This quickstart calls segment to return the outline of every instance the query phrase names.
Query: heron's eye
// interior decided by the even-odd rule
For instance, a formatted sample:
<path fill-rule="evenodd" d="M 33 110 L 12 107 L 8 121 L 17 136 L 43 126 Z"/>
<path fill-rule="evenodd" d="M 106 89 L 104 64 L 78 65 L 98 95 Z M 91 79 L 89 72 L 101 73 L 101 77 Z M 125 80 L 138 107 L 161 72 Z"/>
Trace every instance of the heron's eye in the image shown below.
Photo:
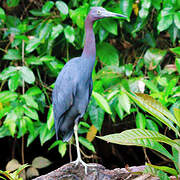
<path fill-rule="evenodd" d="M 99 10 L 97 10 L 97 14 L 100 15 L 101 13 L 101 11 Z"/>

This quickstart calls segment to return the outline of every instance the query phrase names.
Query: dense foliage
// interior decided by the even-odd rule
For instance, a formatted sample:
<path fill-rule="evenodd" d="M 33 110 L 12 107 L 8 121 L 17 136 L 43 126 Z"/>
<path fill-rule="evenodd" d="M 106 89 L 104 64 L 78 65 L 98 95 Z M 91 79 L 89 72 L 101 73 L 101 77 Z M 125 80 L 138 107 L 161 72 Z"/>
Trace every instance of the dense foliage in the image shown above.
<path fill-rule="evenodd" d="M 180 121 L 180 93 L 179 81 L 180 65 L 180 49 L 179 45 L 180 31 L 180 1 L 176 0 L 143 0 L 139 1 L 127 0 L 112 1 L 102 0 L 70 0 L 67 4 L 63 1 L 33 0 L 26 1 L 20 0 L 5 0 L 1 3 L 0 12 L 0 93 L 0 137 L 11 136 L 15 138 L 27 137 L 27 148 L 36 138 L 40 138 L 41 146 L 55 135 L 51 99 L 51 95 L 54 82 L 58 74 L 68 60 L 81 54 L 84 41 L 84 20 L 91 6 L 102 6 L 111 11 L 123 14 L 128 17 L 128 21 L 113 19 L 104 19 L 94 24 L 94 31 L 96 35 L 97 51 L 97 59 L 93 74 L 93 80 L 94 84 L 92 97 L 86 114 L 83 121 L 79 124 L 80 143 L 95 153 L 95 148 L 92 142 L 98 132 L 100 133 L 106 116 L 116 123 L 126 118 L 129 118 L 136 123 L 136 128 L 146 129 L 158 132 L 163 132 L 167 131 L 165 126 L 158 118 L 138 109 L 124 90 L 141 93 L 146 93 L 157 100 L 174 114 L 178 121 Z M 59 140 L 52 144 L 50 149 L 58 145 L 58 149 L 63 157 L 66 152 L 66 144 Z M 179 131 L 179 128 L 175 126 L 175 132 Z M 172 138 L 176 138 L 174 133 Z"/>

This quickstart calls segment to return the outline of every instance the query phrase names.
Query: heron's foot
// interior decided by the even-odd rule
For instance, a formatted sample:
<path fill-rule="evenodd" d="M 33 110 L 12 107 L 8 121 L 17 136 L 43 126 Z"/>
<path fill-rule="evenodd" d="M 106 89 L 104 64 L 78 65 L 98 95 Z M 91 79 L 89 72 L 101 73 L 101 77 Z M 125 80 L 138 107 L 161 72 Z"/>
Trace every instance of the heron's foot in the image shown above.
<path fill-rule="evenodd" d="M 87 174 L 87 168 L 90 167 L 94 167 L 96 165 L 91 164 L 87 164 L 81 159 L 77 158 L 74 162 L 71 163 L 75 163 L 76 167 L 78 164 L 82 164 L 84 166 L 85 170 L 85 174 Z"/>

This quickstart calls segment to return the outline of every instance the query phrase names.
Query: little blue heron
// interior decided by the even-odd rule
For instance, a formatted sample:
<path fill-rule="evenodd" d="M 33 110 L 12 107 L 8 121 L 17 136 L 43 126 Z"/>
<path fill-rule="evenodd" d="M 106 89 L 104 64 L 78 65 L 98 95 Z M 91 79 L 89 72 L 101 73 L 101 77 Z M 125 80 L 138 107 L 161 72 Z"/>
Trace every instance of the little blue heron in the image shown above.
<path fill-rule="evenodd" d="M 57 140 L 60 136 L 64 142 L 68 142 L 72 136 L 74 131 L 77 151 L 77 161 L 76 159 L 75 164 L 82 163 L 85 168 L 85 172 L 87 173 L 87 164 L 82 161 L 79 147 L 78 136 L 78 122 L 80 118 L 82 118 L 86 110 L 91 96 L 93 85 L 92 77 L 92 73 L 95 61 L 96 55 L 96 51 L 95 36 L 93 30 L 93 24 L 96 20 L 109 17 L 127 17 L 120 14 L 110 12 L 101 7 L 92 7 L 86 19 L 85 24 L 85 31 L 86 35 L 84 47 L 81 57 L 76 57 L 67 62 L 59 74 L 56 80 L 52 95 L 54 116 L 56 135 Z"/>

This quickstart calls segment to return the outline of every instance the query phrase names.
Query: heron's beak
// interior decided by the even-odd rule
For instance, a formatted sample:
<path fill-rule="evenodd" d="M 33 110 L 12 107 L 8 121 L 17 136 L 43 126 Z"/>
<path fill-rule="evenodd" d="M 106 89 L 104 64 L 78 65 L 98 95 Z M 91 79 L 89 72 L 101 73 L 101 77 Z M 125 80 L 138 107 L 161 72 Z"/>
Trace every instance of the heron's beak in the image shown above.
<path fill-rule="evenodd" d="M 122 17 L 127 18 L 127 16 L 121 14 L 115 13 L 108 11 L 104 11 L 102 15 L 104 17 Z"/>

